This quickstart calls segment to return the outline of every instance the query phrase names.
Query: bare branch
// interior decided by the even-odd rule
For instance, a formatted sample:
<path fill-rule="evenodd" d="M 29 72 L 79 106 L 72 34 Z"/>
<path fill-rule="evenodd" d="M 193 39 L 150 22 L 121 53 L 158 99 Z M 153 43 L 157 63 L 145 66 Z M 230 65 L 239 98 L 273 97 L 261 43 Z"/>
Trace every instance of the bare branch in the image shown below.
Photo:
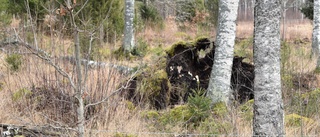
<path fill-rule="evenodd" d="M 69 81 L 72 87 L 75 88 L 75 85 L 73 81 L 71 76 L 67 73 L 59 66 L 53 62 L 50 55 L 46 52 L 45 51 L 35 47 L 28 43 L 24 41 L 16 34 L 15 35 L 16 40 L 11 40 L 4 42 L 0 43 L 2 46 L 14 44 L 12 45 L 21 45 L 27 48 L 31 53 L 35 55 L 41 59 L 45 61 L 53 67 L 55 68 L 55 70 L 59 72 L 62 76 L 67 78 Z"/>
<path fill-rule="evenodd" d="M 87 4 L 89 0 L 86 0 L 86 1 L 82 6 L 74 15 L 75 16 L 77 16 L 83 9 Z"/>
<path fill-rule="evenodd" d="M 107 102 L 109 99 L 110 98 L 115 95 L 119 92 L 123 90 L 121 89 L 126 89 L 131 81 L 133 80 L 136 75 L 139 71 L 138 72 L 139 68 L 136 72 L 135 70 L 135 73 L 132 74 L 130 78 L 127 82 L 125 86 L 123 86 L 115 91 L 113 92 L 108 96 L 102 100 L 98 102 L 89 104 L 85 106 L 85 109 L 91 106 L 99 105 L 99 104 Z"/>

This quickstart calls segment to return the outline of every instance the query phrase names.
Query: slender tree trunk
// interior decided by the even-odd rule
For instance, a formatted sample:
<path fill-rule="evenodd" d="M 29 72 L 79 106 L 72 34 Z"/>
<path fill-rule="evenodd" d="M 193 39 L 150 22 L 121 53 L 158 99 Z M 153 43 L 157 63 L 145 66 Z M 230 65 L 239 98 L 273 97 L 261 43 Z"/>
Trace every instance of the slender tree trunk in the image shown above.
<path fill-rule="evenodd" d="M 317 69 L 320 69 L 320 52 L 319 54 L 320 48 L 320 0 L 314 0 L 314 6 L 313 10 L 314 8 L 313 21 L 313 26 L 312 43 L 313 53 L 318 57 L 317 64 Z"/>
<path fill-rule="evenodd" d="M 75 31 L 75 51 L 76 67 L 77 79 L 77 83 L 75 91 L 76 93 L 76 97 L 78 101 L 76 105 L 77 105 L 77 109 L 78 125 L 78 137 L 84 137 L 84 104 L 82 96 L 83 96 L 82 83 L 82 74 L 81 65 L 80 50 L 79 33 L 76 29 Z"/>
<path fill-rule="evenodd" d="M 135 45 L 134 40 L 134 0 L 125 0 L 125 24 L 124 35 L 124 39 L 123 48 L 125 51 L 130 53 L 133 49 Z"/>
<path fill-rule="evenodd" d="M 255 68 L 254 91 L 254 109 L 253 132 L 253 136 L 284 136 L 284 115 L 281 88 L 280 65 L 280 29 L 281 7 L 281 0 L 256 0 L 255 7 L 255 16 L 254 23 L 255 27 L 254 32 L 254 60 Z"/>
<path fill-rule="evenodd" d="M 72 11 L 69 11 L 72 13 L 70 13 L 72 21 L 72 26 L 74 30 L 74 39 L 75 49 L 74 53 L 76 66 L 76 83 L 74 88 L 75 92 L 76 101 L 75 105 L 77 106 L 77 124 L 78 130 L 77 128 L 78 133 L 78 137 L 84 137 L 84 128 L 85 130 L 84 121 L 84 102 L 82 96 L 83 98 L 82 81 L 82 70 L 81 66 L 80 47 L 80 42 L 79 29 L 75 21 L 75 18 Z M 67 2 L 66 4 L 71 7 L 72 4 L 70 0 L 67 0 Z"/>
<path fill-rule="evenodd" d="M 236 31 L 236 23 L 237 15 L 239 0 L 219 0 L 219 13 L 217 35 L 215 44 L 216 48 L 215 51 L 213 68 L 212 69 L 209 84 L 207 96 L 211 98 L 213 103 L 221 102 L 222 101 L 227 103 L 225 104 L 229 104 L 229 100 L 231 96 L 231 91 L 230 87 L 232 66 L 233 60 Z"/>

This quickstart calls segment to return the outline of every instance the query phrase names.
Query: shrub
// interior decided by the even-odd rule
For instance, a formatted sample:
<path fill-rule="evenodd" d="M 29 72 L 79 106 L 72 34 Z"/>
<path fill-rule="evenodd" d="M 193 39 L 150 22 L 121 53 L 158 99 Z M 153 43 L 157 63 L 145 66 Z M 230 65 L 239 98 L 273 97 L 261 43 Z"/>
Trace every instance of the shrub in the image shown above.
<path fill-rule="evenodd" d="M 204 9 L 204 0 L 177 0 L 176 2 L 177 6 L 176 19 L 178 22 L 192 21 L 195 16 L 197 11 L 203 11 Z"/>
<path fill-rule="evenodd" d="M 217 24 L 218 17 L 219 5 L 219 0 L 207 0 L 205 6 L 206 4 L 206 8 L 208 11 L 210 16 L 209 16 L 208 20 L 215 25 Z"/>
<path fill-rule="evenodd" d="M 29 95 L 33 94 L 32 93 L 31 91 L 25 88 L 21 88 L 23 89 L 20 89 L 17 91 L 13 93 L 12 98 L 13 101 L 17 101 L 23 97 Z"/>
<path fill-rule="evenodd" d="M 158 12 L 156 8 L 152 6 L 148 6 L 144 4 L 142 5 L 141 5 L 139 9 L 141 17 L 144 21 L 158 22 L 162 22 L 162 19 Z"/>
<path fill-rule="evenodd" d="M 294 113 L 292 114 L 286 115 L 285 118 L 285 122 L 286 126 L 300 127 L 302 124 L 305 125 L 309 123 L 314 123 L 314 120 L 310 119 L 311 118 L 304 117 L 300 115 Z"/>
<path fill-rule="evenodd" d="M 296 93 L 293 97 L 290 106 L 290 108 L 288 108 L 291 113 L 297 113 L 297 114 L 302 116 L 309 117 L 319 114 L 320 93 L 320 89 L 318 88 L 312 91 L 301 94 Z"/>
<path fill-rule="evenodd" d="M 21 55 L 17 54 L 10 54 L 12 55 L 8 55 L 5 59 L 5 60 L 8 64 L 11 71 L 16 72 L 21 68 L 22 61 L 21 57 L 22 59 Z"/>
<path fill-rule="evenodd" d="M 199 123 L 203 121 L 209 117 L 211 113 L 210 114 L 211 108 L 211 99 L 206 97 L 205 94 L 205 90 L 200 88 L 196 90 L 191 90 L 193 91 L 193 95 L 189 96 L 188 101 L 187 108 L 189 112 L 190 114 L 191 112 L 191 117 L 189 121 L 195 124 L 195 125 L 199 125 Z"/>
<path fill-rule="evenodd" d="M 132 52 L 132 56 L 133 55 L 141 56 L 142 57 L 146 55 L 148 50 L 149 44 L 148 46 L 147 42 L 140 38 L 139 40 L 138 38 L 137 44 L 134 48 Z"/>
<path fill-rule="evenodd" d="M 250 122 L 252 122 L 253 118 L 253 110 L 254 100 L 252 99 L 248 101 L 244 104 L 239 107 L 241 116 L 247 121 Z"/>

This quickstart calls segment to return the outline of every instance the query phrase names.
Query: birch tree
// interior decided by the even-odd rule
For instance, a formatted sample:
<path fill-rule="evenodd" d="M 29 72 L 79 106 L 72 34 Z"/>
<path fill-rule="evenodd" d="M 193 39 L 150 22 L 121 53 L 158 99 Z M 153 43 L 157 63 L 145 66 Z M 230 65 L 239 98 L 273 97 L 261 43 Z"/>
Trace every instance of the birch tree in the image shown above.
<path fill-rule="evenodd" d="M 236 31 L 236 23 L 237 15 L 239 0 L 219 0 L 219 9 L 218 24 L 217 35 L 215 45 L 214 65 L 213 65 L 209 82 L 207 96 L 212 99 L 212 103 L 222 102 L 226 102 L 228 104 L 229 100 L 231 96 L 231 91 L 230 87 L 232 66 L 233 60 Z"/>
<path fill-rule="evenodd" d="M 312 43 L 312 47 L 314 54 L 318 57 L 317 62 L 317 70 L 320 69 L 320 58 L 319 54 L 320 48 L 320 0 L 314 0 L 314 4 L 313 13 L 314 11 L 313 18 L 313 26 Z"/>
<path fill-rule="evenodd" d="M 125 20 L 124 33 L 124 37 L 123 48 L 125 52 L 129 53 L 133 50 L 135 46 L 134 37 L 134 0 L 125 0 Z"/>
<path fill-rule="evenodd" d="M 254 62 L 255 66 L 254 93 L 254 109 L 253 132 L 253 136 L 284 136 L 284 115 L 281 88 L 280 65 L 280 29 L 281 7 L 281 0 L 256 0 L 255 7 L 254 28 Z"/>

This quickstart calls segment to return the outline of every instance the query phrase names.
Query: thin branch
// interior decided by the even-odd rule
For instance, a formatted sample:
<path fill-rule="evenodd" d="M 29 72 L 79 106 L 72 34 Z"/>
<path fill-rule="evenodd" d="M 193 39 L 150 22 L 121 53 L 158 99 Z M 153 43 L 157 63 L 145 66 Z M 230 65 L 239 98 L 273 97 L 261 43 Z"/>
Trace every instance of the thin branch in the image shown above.
<path fill-rule="evenodd" d="M 86 0 L 86 1 L 82 6 L 74 15 L 75 16 L 77 16 L 83 9 L 87 4 L 89 0 Z"/>
<path fill-rule="evenodd" d="M 54 67 L 56 71 L 57 71 L 64 77 L 68 78 L 69 81 L 72 87 L 75 88 L 75 85 L 71 77 L 59 66 L 53 63 L 53 62 L 49 54 L 43 50 L 36 48 L 30 44 L 22 40 L 15 31 L 15 35 L 16 39 L 12 41 L 9 41 L 1 43 L 1 45 L 11 45 L 9 44 L 18 45 L 22 45 L 28 49 L 28 50 L 41 59 L 45 61 L 53 67 Z"/>
<path fill-rule="evenodd" d="M 110 98 L 115 95 L 119 92 L 123 90 L 121 89 L 126 89 L 131 81 L 133 80 L 136 75 L 139 71 L 138 72 L 139 68 L 136 72 L 135 70 L 135 73 L 131 75 L 130 79 L 128 80 L 125 86 L 123 86 L 115 91 L 113 92 L 108 96 L 102 100 L 98 102 L 89 104 L 85 106 L 85 109 L 91 106 L 93 106 L 101 104 L 107 102 L 109 99 Z"/>

